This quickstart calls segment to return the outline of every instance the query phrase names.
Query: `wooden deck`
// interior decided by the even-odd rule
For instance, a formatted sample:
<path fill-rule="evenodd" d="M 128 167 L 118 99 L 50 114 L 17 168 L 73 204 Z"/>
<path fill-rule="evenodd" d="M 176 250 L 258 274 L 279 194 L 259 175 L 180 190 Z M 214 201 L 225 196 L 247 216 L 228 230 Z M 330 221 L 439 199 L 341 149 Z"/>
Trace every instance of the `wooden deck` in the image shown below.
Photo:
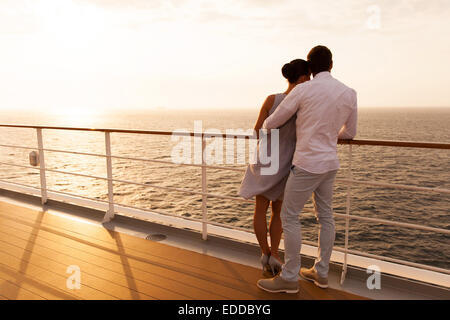
<path fill-rule="evenodd" d="M 306 281 L 300 281 L 300 292 L 296 294 L 269 294 L 258 289 L 255 284 L 262 274 L 260 270 L 216 258 L 120 233 L 109 231 L 102 227 L 6 203 L 0 201 L 0 299 L 172 299 L 176 300 L 209 299 L 360 299 L 360 297 L 341 291 L 330 289 L 323 290 Z M 81 289 L 68 289 L 66 283 L 69 276 L 66 269 L 73 264 L 81 269 Z"/>

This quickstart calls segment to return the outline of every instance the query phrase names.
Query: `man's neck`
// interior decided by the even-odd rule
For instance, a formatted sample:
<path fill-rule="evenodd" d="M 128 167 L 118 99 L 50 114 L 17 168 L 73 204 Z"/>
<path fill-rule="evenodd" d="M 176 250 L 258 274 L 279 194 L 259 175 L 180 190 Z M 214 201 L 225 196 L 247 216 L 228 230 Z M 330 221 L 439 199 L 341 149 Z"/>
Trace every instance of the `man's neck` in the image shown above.
<path fill-rule="evenodd" d="M 322 71 L 317 73 L 313 73 L 313 77 L 315 77 L 319 74 L 326 72 L 330 73 L 330 70 L 326 71 Z"/>

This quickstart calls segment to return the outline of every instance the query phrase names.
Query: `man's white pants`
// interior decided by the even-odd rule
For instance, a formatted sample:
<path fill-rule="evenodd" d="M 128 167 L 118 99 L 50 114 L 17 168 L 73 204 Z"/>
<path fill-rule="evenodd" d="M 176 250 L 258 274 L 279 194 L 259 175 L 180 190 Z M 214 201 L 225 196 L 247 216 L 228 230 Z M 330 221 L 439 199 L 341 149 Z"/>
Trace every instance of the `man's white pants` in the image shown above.
<path fill-rule="evenodd" d="M 329 263 L 335 238 L 335 227 L 332 206 L 333 188 L 337 170 L 332 171 L 322 174 L 314 174 L 303 170 L 294 166 L 291 170 L 285 189 L 281 215 L 284 236 L 285 256 L 285 262 L 281 274 L 282 278 L 289 281 L 297 281 L 301 263 L 300 254 L 302 239 L 299 215 L 305 204 L 313 194 L 316 217 L 320 226 L 318 246 L 318 257 L 315 262 L 314 266 L 320 277 L 328 277 Z"/>

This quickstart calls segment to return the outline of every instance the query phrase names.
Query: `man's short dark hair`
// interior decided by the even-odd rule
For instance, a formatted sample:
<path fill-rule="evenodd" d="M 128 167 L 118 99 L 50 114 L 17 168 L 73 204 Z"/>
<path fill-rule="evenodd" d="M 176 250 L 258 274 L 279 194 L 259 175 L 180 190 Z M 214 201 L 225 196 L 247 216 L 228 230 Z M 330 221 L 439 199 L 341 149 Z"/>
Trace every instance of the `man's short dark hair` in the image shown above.
<path fill-rule="evenodd" d="M 308 63 L 309 63 L 309 67 L 312 73 L 315 74 L 325 71 L 329 71 L 332 65 L 332 53 L 327 47 L 319 45 L 311 49 L 307 57 Z"/>

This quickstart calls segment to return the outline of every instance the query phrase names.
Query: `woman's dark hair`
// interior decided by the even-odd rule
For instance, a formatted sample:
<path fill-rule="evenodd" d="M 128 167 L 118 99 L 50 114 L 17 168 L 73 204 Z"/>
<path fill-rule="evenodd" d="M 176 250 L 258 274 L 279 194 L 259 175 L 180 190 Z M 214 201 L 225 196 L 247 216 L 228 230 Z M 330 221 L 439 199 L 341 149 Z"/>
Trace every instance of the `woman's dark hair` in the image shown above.
<path fill-rule="evenodd" d="M 300 59 L 296 59 L 286 64 L 282 67 L 282 75 L 290 82 L 288 83 L 293 83 L 297 82 L 300 77 L 303 76 L 307 75 L 306 76 L 310 74 L 308 63 L 304 60 Z"/>
<path fill-rule="evenodd" d="M 332 53 L 327 47 L 323 46 L 317 46 L 312 48 L 307 57 L 310 69 L 313 74 L 316 74 L 325 71 L 329 71 L 332 65 Z"/>

